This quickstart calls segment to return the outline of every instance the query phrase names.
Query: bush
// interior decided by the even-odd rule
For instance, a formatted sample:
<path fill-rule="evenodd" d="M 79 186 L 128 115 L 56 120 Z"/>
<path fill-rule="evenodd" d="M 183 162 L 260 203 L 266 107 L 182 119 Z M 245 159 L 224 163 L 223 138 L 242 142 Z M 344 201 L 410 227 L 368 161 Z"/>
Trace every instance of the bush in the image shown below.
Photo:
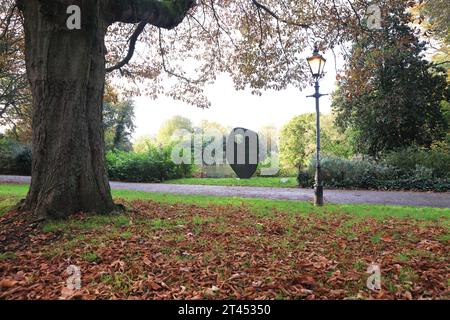
<path fill-rule="evenodd" d="M 31 175 L 31 167 L 32 163 L 31 150 L 30 146 L 19 143 L 11 139 L 5 138 L 0 138 L 0 174 L 19 175 Z"/>
<path fill-rule="evenodd" d="M 309 174 L 308 172 L 304 172 L 300 171 L 297 176 L 297 181 L 299 186 L 304 187 L 310 187 L 314 185 L 314 177 Z"/>
<path fill-rule="evenodd" d="M 440 178 L 435 176 L 437 170 L 416 164 L 410 168 L 405 166 L 401 168 L 388 164 L 388 161 L 376 162 L 372 159 L 357 159 L 349 160 L 336 157 L 325 157 L 321 160 L 322 172 L 322 180 L 325 188 L 352 188 L 365 189 L 388 190 L 408 190 L 431 191 L 437 191 L 441 192 L 450 190 L 450 179 L 446 178 Z M 299 173 L 297 179 L 299 186 L 304 187 L 312 187 L 314 184 L 314 179 L 316 162 L 314 158 L 310 163 L 306 171 Z"/>
<path fill-rule="evenodd" d="M 392 180 L 384 181 L 381 189 L 390 190 L 405 190 L 424 191 L 445 192 L 450 191 L 450 179 L 441 179 L 437 178 L 433 179 L 420 179 L 413 177 L 407 178 L 396 180 Z"/>
<path fill-rule="evenodd" d="M 432 177 L 441 179 L 450 178 L 450 153 L 437 148 L 433 150 L 428 150 L 413 148 L 412 147 L 404 150 L 388 153 L 384 158 L 384 163 L 399 169 L 404 176 L 416 171 L 417 166 L 431 170 Z"/>
<path fill-rule="evenodd" d="M 165 147 L 161 148 L 153 147 L 147 151 L 142 153 L 117 151 L 108 152 L 106 157 L 109 176 L 111 180 L 134 182 L 162 182 L 166 180 L 180 178 L 184 177 L 190 174 L 192 169 L 191 165 L 177 165 L 171 161 L 171 147 Z"/>
<path fill-rule="evenodd" d="M 292 177 L 297 175 L 298 169 L 296 168 L 284 168 L 282 167 L 276 176 L 279 177 Z"/>
<path fill-rule="evenodd" d="M 193 167 L 189 165 L 176 165 L 171 160 L 171 147 L 165 147 L 159 148 L 155 147 L 151 147 L 148 151 L 140 153 L 131 152 L 115 151 L 108 152 L 106 156 L 108 170 L 110 179 L 119 181 L 140 182 L 157 182 L 189 176 Z M 32 156 L 30 147 L 19 143 L 11 139 L 0 137 L 0 174 L 15 175 L 31 175 Z"/>
<path fill-rule="evenodd" d="M 395 169 L 382 164 L 378 164 L 374 161 L 370 159 L 357 159 L 351 160 L 334 157 L 325 157 L 321 160 L 322 174 L 322 178 L 326 186 L 329 186 L 341 188 L 377 188 L 379 180 L 387 180 L 387 179 L 397 175 L 397 173 Z M 316 162 L 315 157 L 310 163 L 307 170 L 308 174 L 313 177 L 315 173 Z"/>

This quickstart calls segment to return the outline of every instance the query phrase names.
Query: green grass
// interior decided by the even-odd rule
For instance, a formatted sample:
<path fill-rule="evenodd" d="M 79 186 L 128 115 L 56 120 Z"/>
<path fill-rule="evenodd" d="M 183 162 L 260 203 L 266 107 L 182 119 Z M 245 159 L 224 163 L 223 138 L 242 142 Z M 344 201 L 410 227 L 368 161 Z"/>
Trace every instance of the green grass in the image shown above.
<path fill-rule="evenodd" d="M 16 258 L 16 254 L 13 252 L 7 252 L 3 253 L 0 253 L 0 261 L 8 260 L 12 260 Z"/>
<path fill-rule="evenodd" d="M 128 292 L 133 283 L 132 279 L 127 275 L 127 274 L 119 272 L 115 272 L 111 274 L 103 274 L 100 281 L 105 284 L 109 286 L 110 286 L 113 291 L 126 292 Z"/>
<path fill-rule="evenodd" d="M 193 185 L 206 185 L 229 186 L 244 186 L 265 187 L 288 188 L 293 188 L 297 187 L 296 177 L 283 178 L 277 177 L 255 177 L 251 179 L 227 178 L 190 178 L 171 180 L 165 182 L 170 184 Z M 282 179 L 286 179 L 289 180 L 285 183 L 281 182 Z"/>
<path fill-rule="evenodd" d="M 98 261 L 99 259 L 99 258 L 95 252 L 88 252 L 84 254 L 83 257 L 87 262 L 93 263 Z"/>
<path fill-rule="evenodd" d="M 76 230 L 97 230 L 102 228 L 106 225 L 110 225 L 114 228 L 118 229 L 129 224 L 129 218 L 124 215 L 111 216 L 93 215 L 86 219 L 80 220 L 70 220 L 69 222 L 61 220 L 57 220 L 46 223 L 43 228 L 43 232 L 53 232 L 65 229 Z"/>
<path fill-rule="evenodd" d="M 14 194 L 8 194 L 2 195 L 0 192 L 0 217 L 12 208 L 18 201 L 18 196 L 17 196 Z"/>
<path fill-rule="evenodd" d="M 381 236 L 380 234 L 376 234 L 372 236 L 371 237 L 370 239 L 372 243 L 377 244 L 381 242 Z"/>
<path fill-rule="evenodd" d="M 308 215 L 309 214 L 323 214 L 338 213 L 349 214 L 358 217 L 373 217 L 381 219 L 388 217 L 411 218 L 421 220 L 437 220 L 443 218 L 450 219 L 450 209 L 446 209 L 423 207 L 388 206 L 380 205 L 329 204 L 323 207 L 314 207 L 311 202 L 287 200 L 253 199 L 233 197 L 223 197 L 196 195 L 183 195 L 159 193 L 149 193 L 137 191 L 119 190 L 113 190 L 113 196 L 116 198 L 122 198 L 128 200 L 153 200 L 161 203 L 172 204 L 180 203 L 196 205 L 202 207 L 206 207 L 212 205 L 225 205 L 240 206 L 244 205 L 249 207 L 259 216 L 272 215 L 276 211 L 287 213 Z"/>
<path fill-rule="evenodd" d="M 258 216 L 272 216 L 276 211 L 291 214 L 299 214 L 303 215 L 316 214 L 330 214 L 334 213 L 347 214 L 357 217 L 374 217 L 378 219 L 383 219 L 387 217 L 406 218 L 421 220 L 439 220 L 443 218 L 446 223 L 450 222 L 450 209 L 444 209 L 424 207 L 387 206 L 381 205 L 328 204 L 323 207 L 314 207 L 310 202 L 286 200 L 254 199 L 249 199 L 234 197 L 223 197 L 196 195 L 183 195 L 159 193 L 151 193 L 139 191 L 119 190 L 113 190 L 113 194 L 114 198 L 121 198 L 127 200 L 151 200 L 166 204 L 174 204 L 179 203 L 190 204 L 202 207 L 206 207 L 212 205 L 218 205 L 247 206 Z M 0 184 L 0 215 L 12 207 L 17 201 L 25 196 L 28 190 L 28 185 L 22 185 Z M 82 222 L 78 221 L 74 222 L 80 224 L 78 228 L 95 229 L 99 225 L 106 223 L 115 223 L 117 228 L 128 224 L 127 217 L 121 217 L 119 220 L 108 217 L 97 216 Z M 47 228 L 54 229 L 59 227 L 58 222 L 54 222 Z"/>

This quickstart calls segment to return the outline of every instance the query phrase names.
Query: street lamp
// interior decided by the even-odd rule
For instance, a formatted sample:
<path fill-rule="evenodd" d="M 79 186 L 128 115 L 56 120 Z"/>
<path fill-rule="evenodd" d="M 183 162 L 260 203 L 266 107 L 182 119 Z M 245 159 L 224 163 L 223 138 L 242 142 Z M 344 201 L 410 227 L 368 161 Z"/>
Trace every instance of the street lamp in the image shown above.
<path fill-rule="evenodd" d="M 326 59 L 320 54 L 317 46 L 315 46 L 314 51 L 312 57 L 307 58 L 307 61 L 314 79 L 315 81 L 315 94 L 307 97 L 312 97 L 316 99 L 316 131 L 317 135 L 316 154 L 316 162 L 315 185 L 315 195 L 314 204 L 317 206 L 321 206 L 324 204 L 322 179 L 320 159 L 321 142 L 320 135 L 320 116 L 319 101 L 320 97 L 324 96 L 326 94 L 319 94 L 319 79 L 323 76 L 324 72 L 324 68 L 326 63 Z"/>

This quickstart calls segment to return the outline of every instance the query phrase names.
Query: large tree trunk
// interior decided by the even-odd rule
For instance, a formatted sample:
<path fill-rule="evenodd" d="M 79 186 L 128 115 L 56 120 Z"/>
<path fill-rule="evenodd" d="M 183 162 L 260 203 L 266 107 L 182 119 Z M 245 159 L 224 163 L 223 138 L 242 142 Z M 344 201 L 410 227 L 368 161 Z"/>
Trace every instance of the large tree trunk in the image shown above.
<path fill-rule="evenodd" d="M 24 209 L 33 211 L 41 217 L 64 217 L 80 211 L 102 213 L 109 213 L 115 209 L 112 199 L 105 165 L 102 114 L 102 101 L 105 78 L 105 53 L 104 40 L 107 26 L 114 22 L 137 23 L 144 22 L 163 28 L 172 29 L 181 22 L 190 8 L 194 5 L 194 0 L 175 0 L 171 1 L 143 0 L 17 0 L 18 5 L 24 16 L 26 65 L 33 96 L 33 157 L 31 186 L 24 205 Z M 81 30 L 68 30 L 66 23 L 68 6 L 74 4 L 80 6 L 82 13 L 82 20 Z"/>
<path fill-rule="evenodd" d="M 46 5 L 46 1 L 34 0 L 26 0 L 19 3 L 25 20 L 27 72 L 33 95 L 33 161 L 31 186 L 25 202 L 25 209 L 33 211 L 41 217 L 64 217 L 80 211 L 87 212 L 108 213 L 114 210 L 105 164 L 102 116 L 102 101 L 105 78 L 105 57 L 104 39 L 107 26 L 101 16 L 100 0 L 83 0 L 83 26 L 81 30 L 68 30 L 65 24 L 67 6 L 51 4 Z"/>

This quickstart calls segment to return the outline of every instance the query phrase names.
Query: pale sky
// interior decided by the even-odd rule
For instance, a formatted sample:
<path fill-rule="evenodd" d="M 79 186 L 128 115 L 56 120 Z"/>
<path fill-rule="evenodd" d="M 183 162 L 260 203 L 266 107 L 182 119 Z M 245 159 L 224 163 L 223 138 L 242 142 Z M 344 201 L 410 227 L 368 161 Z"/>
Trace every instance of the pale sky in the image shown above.
<path fill-rule="evenodd" d="M 201 120 L 206 120 L 218 122 L 225 126 L 236 127 L 243 127 L 256 131 L 261 127 L 267 125 L 274 125 L 279 129 L 295 116 L 304 113 L 315 112 L 315 103 L 313 98 L 305 97 L 314 93 L 314 88 L 309 86 L 302 91 L 292 87 L 282 91 L 265 91 L 262 96 L 251 95 L 250 90 L 240 91 L 235 91 L 231 78 L 223 74 L 217 80 L 215 84 L 207 87 L 205 91 L 211 103 L 210 109 L 203 109 L 164 97 L 154 100 L 144 97 L 135 97 L 136 106 L 135 110 L 136 122 L 135 138 L 145 135 L 155 135 L 164 121 L 176 115 L 182 116 L 190 119 L 194 124 L 198 124 Z M 320 81 L 321 93 L 331 94 L 335 89 L 336 75 L 334 58 L 332 53 L 324 54 L 327 60 L 325 77 Z M 320 99 L 321 110 L 325 113 L 330 113 L 330 96 L 325 96 Z M 338 69 L 342 63 L 338 60 Z"/>

